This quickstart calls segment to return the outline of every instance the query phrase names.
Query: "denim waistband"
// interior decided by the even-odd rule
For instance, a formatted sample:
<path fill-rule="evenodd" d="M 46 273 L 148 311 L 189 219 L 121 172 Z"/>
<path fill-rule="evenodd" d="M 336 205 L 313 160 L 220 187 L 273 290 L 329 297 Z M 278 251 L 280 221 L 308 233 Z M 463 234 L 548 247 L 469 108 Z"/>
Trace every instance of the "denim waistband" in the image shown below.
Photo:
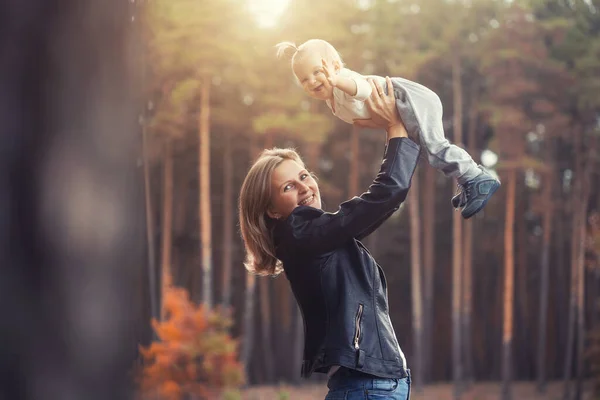
<path fill-rule="evenodd" d="M 344 388 L 355 387 L 363 387 L 366 389 L 371 389 L 385 384 L 385 382 L 393 381 L 397 382 L 405 378 L 410 386 L 410 370 L 404 368 L 399 376 L 392 378 L 381 377 L 345 367 L 341 367 L 336 373 L 331 376 L 327 383 L 327 387 L 331 390 L 340 390 Z"/>
<path fill-rule="evenodd" d="M 367 373 L 357 370 L 341 366 L 333 375 L 332 375 L 330 379 L 337 378 L 352 377 L 356 378 L 373 379 L 387 379 L 382 377 Z M 399 376 L 395 377 L 397 379 L 403 379 L 410 376 L 410 370 L 402 368 Z"/>

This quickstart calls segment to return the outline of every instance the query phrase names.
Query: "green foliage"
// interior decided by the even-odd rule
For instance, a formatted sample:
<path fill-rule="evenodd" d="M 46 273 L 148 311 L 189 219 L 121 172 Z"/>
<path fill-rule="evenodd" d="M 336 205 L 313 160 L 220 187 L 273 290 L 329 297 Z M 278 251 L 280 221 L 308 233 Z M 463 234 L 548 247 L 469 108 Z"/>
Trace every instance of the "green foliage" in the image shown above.
<path fill-rule="evenodd" d="M 282 389 L 280 390 L 279 390 L 277 394 L 278 398 L 278 400 L 290 400 L 290 396 L 289 392 L 286 391 Z"/>

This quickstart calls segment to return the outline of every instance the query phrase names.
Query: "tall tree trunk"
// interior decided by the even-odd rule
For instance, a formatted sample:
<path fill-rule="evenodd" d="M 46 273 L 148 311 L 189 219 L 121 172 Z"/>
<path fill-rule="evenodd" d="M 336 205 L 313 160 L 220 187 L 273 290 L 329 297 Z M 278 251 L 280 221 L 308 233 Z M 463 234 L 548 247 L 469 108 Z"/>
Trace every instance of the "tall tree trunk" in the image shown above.
<path fill-rule="evenodd" d="M 570 264 L 566 261 L 566 241 L 568 226 L 565 216 L 565 208 L 568 208 L 568 201 L 565 201 L 562 188 L 559 186 L 557 204 L 563 204 L 567 205 L 567 207 L 557 207 L 555 216 L 556 228 L 556 259 L 557 259 L 555 280 L 557 289 L 556 307 L 551 308 L 555 323 L 553 326 L 557 333 L 557 343 L 565 343 L 567 339 L 568 325 L 564 322 L 568 314 L 569 306 L 568 294 L 569 286 L 568 287 L 570 271 L 569 268 Z M 562 352 L 562 348 L 557 349 L 558 346 L 550 346 L 552 359 L 557 360 L 563 356 Z M 558 365 L 553 368 L 553 373 L 563 373 L 562 365 Z"/>
<path fill-rule="evenodd" d="M 577 320 L 578 270 L 578 260 L 580 233 L 580 225 L 585 223 L 580 212 L 581 200 L 583 193 L 584 180 L 582 176 L 583 167 L 578 155 L 581 150 L 582 133 L 581 129 L 576 128 L 574 132 L 574 153 L 575 163 L 574 170 L 575 182 L 572 188 L 570 202 L 570 210 L 572 215 L 571 240 L 571 270 L 568 323 L 567 343 L 564 370 L 564 400 L 569 400 L 571 397 L 571 376 L 574 358 L 576 327 Z"/>
<path fill-rule="evenodd" d="M 537 359 L 537 388 L 540 393 L 544 393 L 546 388 L 546 342 L 548 326 L 548 308 L 550 261 L 550 254 L 553 210 L 554 206 L 552 200 L 553 174 L 549 171 L 546 176 L 546 182 L 544 182 L 544 203 L 545 201 L 543 220 L 543 238 L 540 273 L 540 296 L 538 334 Z"/>
<path fill-rule="evenodd" d="M 146 220 L 146 232 L 148 267 L 150 303 L 151 307 L 151 314 L 154 319 L 160 319 L 159 302 L 159 291 L 157 285 L 157 280 L 158 276 L 156 266 L 155 231 L 154 217 L 150 184 L 150 165 L 148 143 L 148 133 L 143 123 L 142 130 L 142 141 L 144 184 L 145 210 Z"/>
<path fill-rule="evenodd" d="M 210 76 L 204 76 L 201 83 L 199 129 L 199 178 L 200 182 L 199 187 L 199 210 L 201 242 L 202 291 L 201 298 L 203 303 L 208 307 L 212 307 L 212 245 L 211 222 L 212 220 L 210 198 L 210 87 Z"/>
<path fill-rule="evenodd" d="M 434 281 L 435 275 L 434 271 L 435 255 L 435 205 L 436 177 L 437 171 L 429 165 L 424 168 L 423 212 L 423 264 L 424 294 L 423 357 L 423 383 L 433 381 L 433 358 L 434 334 L 433 330 L 434 322 Z"/>
<path fill-rule="evenodd" d="M 585 254 L 586 250 L 585 246 L 587 234 L 587 211 L 589 206 L 591 187 L 590 179 L 594 169 L 594 154 L 596 139 L 588 149 L 586 160 L 586 167 L 584 173 L 581 203 L 578 209 L 580 213 L 579 239 L 578 243 L 577 262 L 577 293 L 578 291 L 577 306 L 578 311 L 577 318 L 577 359 L 576 370 L 577 378 L 575 396 L 575 400 L 581 400 L 582 396 L 582 386 L 584 377 L 585 359 L 585 339 L 586 335 L 585 322 L 585 279 L 586 275 L 585 262 Z"/>
<path fill-rule="evenodd" d="M 452 290 L 452 319 L 453 329 L 452 333 L 453 367 L 454 397 L 459 399 L 462 391 L 463 377 L 463 364 L 461 348 L 461 307 L 462 279 L 461 275 L 462 269 L 462 248 L 463 244 L 462 231 L 462 217 L 460 213 L 454 211 L 453 216 L 453 247 L 452 270 L 453 281 Z M 455 144 L 460 146 L 462 142 L 462 98 L 461 69 L 460 58 L 456 56 L 452 61 L 452 75 L 453 91 L 454 113 L 453 117 L 454 139 Z"/>
<path fill-rule="evenodd" d="M 244 303 L 243 326 L 242 344 L 241 347 L 240 358 L 247 376 L 249 376 L 249 369 L 252 350 L 254 343 L 255 323 L 254 325 L 255 300 L 256 276 L 252 273 L 248 272 L 246 273 L 245 296 Z"/>
<path fill-rule="evenodd" d="M 264 356 L 265 368 L 264 373 L 266 381 L 265 383 L 272 383 L 274 376 L 273 352 L 269 350 L 272 346 L 271 333 L 271 307 L 270 282 L 271 278 L 265 277 L 259 277 L 259 296 L 261 315 L 261 343 L 262 353 Z"/>
<path fill-rule="evenodd" d="M 473 239 L 473 226 L 475 222 L 472 219 L 464 222 L 464 252 L 463 257 L 464 261 L 463 274 L 462 322 L 462 327 L 464 366 L 464 376 L 466 385 L 470 387 L 474 380 L 473 354 L 472 327 L 472 306 L 473 288 L 472 281 L 473 251 L 472 247 Z M 470 90 L 470 102 L 467 138 L 468 152 L 475 159 L 476 145 L 477 121 L 478 113 L 479 84 L 473 80 Z"/>
<path fill-rule="evenodd" d="M 225 132 L 223 158 L 223 208 L 222 255 L 222 303 L 225 308 L 231 306 L 231 293 L 233 242 L 233 229 L 234 223 L 233 218 L 234 208 L 232 199 L 233 191 L 233 161 L 231 144 L 230 142 L 231 138 L 229 133 Z"/>
<path fill-rule="evenodd" d="M 163 192 L 163 212 L 162 235 L 161 264 L 162 275 L 161 286 L 161 319 L 165 317 L 164 300 L 164 296 L 168 288 L 172 283 L 171 253 L 172 249 L 173 191 L 173 165 L 172 140 L 168 137 L 165 141 L 164 154 L 164 168 L 163 177 L 164 181 Z"/>
<path fill-rule="evenodd" d="M 414 359 L 413 365 L 415 389 L 418 391 L 422 389 L 423 381 L 423 359 L 422 344 L 423 334 L 422 289 L 421 276 L 422 272 L 421 265 L 421 241 L 419 203 L 419 196 L 418 179 L 413 179 L 411 189 L 409 193 L 410 232 L 411 236 L 410 244 L 411 252 L 411 285 L 412 303 L 413 337 Z"/>
<path fill-rule="evenodd" d="M 508 400 L 511 398 L 510 383 L 511 385 L 513 329 L 514 289 L 514 237 L 515 205 L 517 173 L 517 169 L 513 167 L 508 170 L 508 179 L 504 242 L 505 247 L 504 256 L 504 301 L 502 353 L 502 400 Z"/>
<path fill-rule="evenodd" d="M 463 264 L 463 286 L 462 309 L 462 328 L 464 367 L 464 379 L 466 387 L 470 387 L 474 379 L 473 374 L 472 333 L 471 321 L 472 307 L 472 242 L 473 220 L 464 221 L 463 230 L 464 235 Z"/>
<path fill-rule="evenodd" d="M 250 375 L 250 370 L 252 350 L 254 346 L 255 330 L 255 314 L 256 304 L 255 300 L 256 296 L 256 275 L 246 271 L 245 280 L 245 293 L 244 302 L 242 338 L 240 355 L 240 359 L 243 365 L 248 378 Z M 259 150 L 256 140 L 251 140 L 249 152 L 251 160 L 254 160 Z"/>
<path fill-rule="evenodd" d="M 571 376 L 574 354 L 574 347 L 576 322 L 577 302 L 577 270 L 576 266 L 577 262 L 578 245 L 579 233 L 578 228 L 580 223 L 579 218 L 580 213 L 577 211 L 576 202 L 579 191 L 577 182 L 575 185 L 577 187 L 571 197 L 572 223 L 571 241 L 570 288 L 568 317 L 566 351 L 564 369 L 564 400 L 569 400 L 571 397 Z"/>
<path fill-rule="evenodd" d="M 273 352 L 268 350 L 272 347 L 271 332 L 272 325 L 271 318 L 272 313 L 271 304 L 271 282 L 273 282 L 272 278 L 261 277 L 258 282 L 259 290 L 259 303 L 261 315 L 261 338 L 262 352 L 264 363 L 264 375 L 267 383 L 271 383 L 274 378 L 274 363 Z M 265 132 L 264 143 L 264 147 L 268 149 L 274 147 L 274 133 L 271 129 Z"/>
<path fill-rule="evenodd" d="M 353 125 L 351 129 L 350 142 L 350 168 L 348 188 L 348 198 L 359 195 L 359 174 L 360 160 L 359 137 L 359 129 Z"/>
<path fill-rule="evenodd" d="M 527 328 L 531 320 L 529 313 L 529 297 L 527 288 L 528 280 L 527 275 L 528 271 L 527 266 L 527 237 L 526 226 L 524 218 L 515 218 L 515 252 L 515 302 L 516 306 L 513 309 L 515 314 L 513 318 L 515 319 L 514 325 L 526 327 L 515 332 L 513 341 L 514 345 L 513 355 L 516 356 L 514 360 L 515 376 L 521 376 L 520 374 L 533 368 L 532 362 L 533 356 L 531 351 L 532 345 L 531 329 Z M 527 210 L 527 205 L 522 196 L 521 190 L 517 190 L 518 194 L 516 195 L 515 204 L 516 208 L 515 215 L 524 216 Z M 517 180 L 517 187 L 522 188 L 524 184 L 524 180 L 520 176 Z"/>
<path fill-rule="evenodd" d="M 142 143 L 136 120 L 138 109 L 133 93 L 138 72 L 131 41 L 136 24 L 132 23 L 131 5 L 120 0 L 49 3 L 41 1 L 8 0 L 0 2 L 0 88 L 0 265 L 0 313 L 3 317 L 0 347 L 0 399 L 127 399 L 132 393 L 130 371 L 138 343 L 150 337 L 131 337 L 140 309 L 135 298 L 137 286 L 147 284 L 139 280 L 140 269 L 145 267 L 142 171 L 136 166 Z"/>

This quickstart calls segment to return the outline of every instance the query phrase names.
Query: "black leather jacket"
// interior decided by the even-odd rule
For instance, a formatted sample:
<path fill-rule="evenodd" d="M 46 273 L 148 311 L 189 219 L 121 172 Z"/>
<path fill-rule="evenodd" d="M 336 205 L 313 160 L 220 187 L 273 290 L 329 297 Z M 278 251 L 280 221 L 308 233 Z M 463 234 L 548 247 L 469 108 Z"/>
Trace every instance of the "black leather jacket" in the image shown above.
<path fill-rule="evenodd" d="M 308 377 L 314 372 L 328 372 L 330 366 L 338 365 L 386 378 L 401 378 L 405 376 L 406 362 L 398 343 L 388 312 L 387 288 L 384 272 L 360 241 L 383 223 L 399 206 L 406 198 L 417 162 L 420 147 L 407 138 L 392 138 L 388 143 L 380 170 L 367 192 L 341 204 L 338 212 L 330 213 L 306 206 L 299 206 L 284 220 L 276 222 L 273 230 L 277 256 L 283 263 L 284 270 L 303 315 L 305 336 L 304 357 L 301 376 Z"/>

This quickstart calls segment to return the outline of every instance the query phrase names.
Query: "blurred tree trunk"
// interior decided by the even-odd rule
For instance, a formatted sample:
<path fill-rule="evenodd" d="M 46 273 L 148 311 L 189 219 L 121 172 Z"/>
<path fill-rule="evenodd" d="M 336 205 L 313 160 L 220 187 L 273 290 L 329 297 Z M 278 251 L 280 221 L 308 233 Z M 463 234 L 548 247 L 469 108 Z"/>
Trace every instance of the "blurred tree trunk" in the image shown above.
<path fill-rule="evenodd" d="M 348 198 L 359 195 L 359 184 L 360 176 L 359 178 L 360 160 L 360 148 L 359 129 L 353 125 L 351 129 L 350 140 L 350 169 L 348 185 Z"/>
<path fill-rule="evenodd" d="M 411 238 L 410 242 L 411 256 L 411 286 L 413 339 L 414 359 L 411 363 L 414 376 L 413 386 L 418 393 L 423 388 L 423 336 L 422 287 L 421 276 L 422 272 L 421 263 L 421 233 L 420 229 L 421 225 L 419 209 L 419 180 L 417 175 L 412 181 L 408 202 L 410 219 L 410 232 Z"/>
<path fill-rule="evenodd" d="M 256 275 L 247 271 L 246 270 L 245 281 L 245 285 L 244 306 L 243 313 L 241 343 L 240 359 L 244 367 L 246 373 L 246 377 L 250 380 L 250 370 L 252 350 L 254 345 L 255 334 L 256 284 Z M 258 147 L 256 140 L 252 139 L 249 148 L 250 159 L 254 161 L 258 153 Z"/>
<path fill-rule="evenodd" d="M 515 326 L 522 326 L 526 329 L 520 329 L 513 333 L 514 359 L 515 376 L 518 377 L 522 371 L 526 371 L 534 367 L 530 364 L 533 357 L 531 353 L 531 348 L 532 338 L 529 336 L 532 330 L 529 326 L 531 319 L 529 313 L 529 296 L 527 288 L 528 279 L 527 274 L 527 241 L 526 222 L 524 217 L 515 218 L 515 299 L 516 306 L 513 309 L 514 314 Z M 527 211 L 527 205 L 523 195 L 525 185 L 523 175 L 517 178 L 517 186 L 515 202 L 515 215 L 524 216 Z"/>
<path fill-rule="evenodd" d="M 254 320 L 255 306 L 255 298 L 256 276 L 252 273 L 246 272 L 245 292 L 243 318 L 243 325 L 241 343 L 240 359 L 243 365 L 247 377 L 250 377 L 249 368 L 251 359 L 252 349 L 254 344 L 255 328 Z"/>
<path fill-rule="evenodd" d="M 271 304 L 270 283 L 273 279 L 269 277 L 259 277 L 259 295 L 261 315 L 261 348 L 264 360 L 264 373 L 266 381 L 265 383 L 272 383 L 274 378 L 274 372 L 273 353 L 271 349 L 273 344 L 271 336 Z"/>
<path fill-rule="evenodd" d="M 517 172 L 516 167 L 512 167 L 507 170 L 507 195 L 505 225 L 504 240 L 504 308 L 502 344 L 502 400 L 511 400 L 511 386 L 513 329 L 514 289 L 514 235 L 515 207 Z"/>
<path fill-rule="evenodd" d="M 433 329 L 434 325 L 434 310 L 435 246 L 435 210 L 436 176 L 438 171 L 429 165 L 424 168 L 423 209 L 423 262 L 424 300 L 423 351 L 423 383 L 431 382 L 433 378 L 433 357 L 434 335 Z"/>
<path fill-rule="evenodd" d="M 464 377 L 466 386 L 470 387 L 474 380 L 473 357 L 472 323 L 471 319 L 472 315 L 473 279 L 472 275 L 473 255 L 472 245 L 473 241 L 473 226 L 475 222 L 472 218 L 471 220 L 464 221 L 464 250 L 463 281 L 462 318 L 462 329 L 464 365 Z M 472 81 L 470 89 L 470 102 L 467 138 L 468 152 L 476 160 L 475 154 L 477 148 L 476 143 L 479 91 L 479 85 L 476 81 Z"/>
<path fill-rule="evenodd" d="M 140 281 L 140 269 L 146 269 L 144 242 L 145 233 L 143 171 L 137 163 L 142 156 L 142 139 L 138 125 L 137 86 L 138 66 L 131 40 L 134 27 L 129 3 L 111 0 L 105 2 L 77 1 L 54 2 L 10 0 L 0 2 L 0 104 L 0 275 L 0 312 L 3 316 L 0 350 L 0 398 L 36 400 L 83 399 L 92 400 L 133 398 L 130 370 L 139 341 L 150 338 L 132 337 L 138 313 L 146 311 L 136 307 L 139 285 L 146 286 L 146 281 Z"/>
<path fill-rule="evenodd" d="M 163 210 L 162 235 L 161 264 L 162 275 L 161 282 L 161 319 L 165 319 L 164 296 L 168 288 L 172 283 L 172 267 L 171 263 L 172 241 L 173 202 L 173 148 L 172 139 L 167 137 L 165 140 L 163 158 Z"/>
<path fill-rule="evenodd" d="M 580 208 L 583 195 L 584 185 L 582 174 L 582 163 L 580 159 L 581 143 L 583 134 L 581 129 L 577 127 L 574 132 L 574 183 L 571 189 L 570 203 L 569 204 L 572 217 L 571 236 L 570 289 L 567 332 L 567 339 L 564 372 L 564 400 L 571 400 L 571 377 L 574 359 L 574 355 L 576 340 L 576 331 L 578 316 L 578 260 L 581 223 L 585 225 Z"/>
<path fill-rule="evenodd" d="M 548 308 L 550 261 L 550 256 L 552 233 L 553 213 L 554 215 L 553 189 L 555 176 L 553 168 L 550 168 L 547 173 L 543 182 L 544 187 L 543 198 L 544 207 L 543 220 L 542 224 L 543 228 L 542 249 L 540 271 L 540 295 L 539 312 L 537 358 L 537 391 L 544 394 L 546 387 L 546 342 L 548 326 Z M 554 156 L 553 147 L 549 146 L 546 152 L 547 165 L 552 165 L 550 162 Z"/>
<path fill-rule="evenodd" d="M 148 264 L 149 289 L 151 312 L 152 317 L 156 319 L 160 319 L 159 300 L 159 291 L 157 285 L 157 280 L 158 276 L 156 266 L 155 230 L 154 215 L 151 192 L 150 161 L 148 151 L 149 143 L 148 133 L 145 127 L 145 122 L 142 123 L 142 143 L 144 183 L 145 212 L 146 218 L 146 240 Z"/>
<path fill-rule="evenodd" d="M 579 236 L 577 256 L 577 290 L 578 294 L 577 303 L 577 340 L 576 344 L 577 348 L 577 358 L 576 371 L 577 377 L 575 395 L 575 400 L 581 400 L 585 365 L 585 341 L 586 337 L 585 318 L 585 292 L 586 270 L 585 260 L 586 254 L 587 222 L 587 211 L 589 206 L 591 190 L 591 176 L 593 173 L 595 165 L 595 149 L 597 142 L 597 136 L 595 136 L 592 143 L 588 148 L 586 160 L 586 166 L 584 171 L 581 203 L 578 209 L 580 214 L 579 223 Z"/>
<path fill-rule="evenodd" d="M 274 378 L 274 356 L 272 351 L 269 351 L 273 345 L 271 331 L 272 325 L 271 292 L 271 285 L 273 279 L 266 277 L 259 277 L 258 283 L 259 291 L 259 299 L 261 323 L 261 346 L 264 364 L 264 375 L 267 383 L 272 383 Z M 274 145 L 274 132 L 271 130 L 266 130 L 264 140 L 264 149 L 271 149 Z"/>
<path fill-rule="evenodd" d="M 199 130 L 199 205 L 201 252 L 202 284 L 201 297 L 202 303 L 209 307 L 212 307 L 212 240 L 211 225 L 212 219 L 210 197 L 210 85 L 210 77 L 206 75 L 201 79 Z"/>
<path fill-rule="evenodd" d="M 568 298 L 569 288 L 569 277 L 570 273 L 569 268 L 570 264 L 566 261 L 566 238 L 568 234 L 569 225 L 566 220 L 565 212 L 568 207 L 568 200 L 565 200 L 565 194 L 563 193 L 562 178 L 559 180 L 557 204 L 556 211 L 555 219 L 556 223 L 556 241 L 555 246 L 557 249 L 556 259 L 557 259 L 555 280 L 557 289 L 557 297 L 554 309 L 551 308 L 554 318 L 555 323 L 554 328 L 556 330 L 558 343 L 566 343 L 568 332 L 568 324 L 564 323 L 568 320 L 568 311 L 570 306 Z M 556 360 L 561 358 L 563 348 L 556 349 L 557 346 L 550 346 L 552 358 Z M 564 373 L 564 365 L 558 365 L 553 368 L 553 373 L 558 374 Z"/>
<path fill-rule="evenodd" d="M 452 339 L 454 398 L 460 398 L 463 388 L 463 362 L 461 342 L 461 324 L 462 266 L 463 261 L 462 254 L 463 241 L 462 232 L 462 215 L 458 212 L 453 212 L 453 231 L 452 286 Z M 462 70 L 460 58 L 455 55 L 452 59 L 452 86 L 454 109 L 453 121 L 454 137 L 454 145 L 462 146 L 462 85 L 461 80 Z"/>
<path fill-rule="evenodd" d="M 577 261 L 580 218 L 580 212 L 577 210 L 578 204 L 577 198 L 580 193 L 579 182 L 581 178 L 579 177 L 574 188 L 571 200 L 571 208 L 573 217 L 572 221 L 571 234 L 570 292 L 568 317 L 566 351 L 564 369 L 564 381 L 565 385 L 564 392 L 564 400 L 569 400 L 571 397 L 571 377 L 574 354 L 575 334 L 577 315 Z"/>
<path fill-rule="evenodd" d="M 233 185 L 234 173 L 231 143 L 231 137 L 226 129 L 224 132 L 223 171 L 223 208 L 222 253 L 222 303 L 225 308 L 231 306 L 232 263 L 233 250 L 233 229 L 235 223 L 233 217 L 234 209 L 233 200 Z"/>

